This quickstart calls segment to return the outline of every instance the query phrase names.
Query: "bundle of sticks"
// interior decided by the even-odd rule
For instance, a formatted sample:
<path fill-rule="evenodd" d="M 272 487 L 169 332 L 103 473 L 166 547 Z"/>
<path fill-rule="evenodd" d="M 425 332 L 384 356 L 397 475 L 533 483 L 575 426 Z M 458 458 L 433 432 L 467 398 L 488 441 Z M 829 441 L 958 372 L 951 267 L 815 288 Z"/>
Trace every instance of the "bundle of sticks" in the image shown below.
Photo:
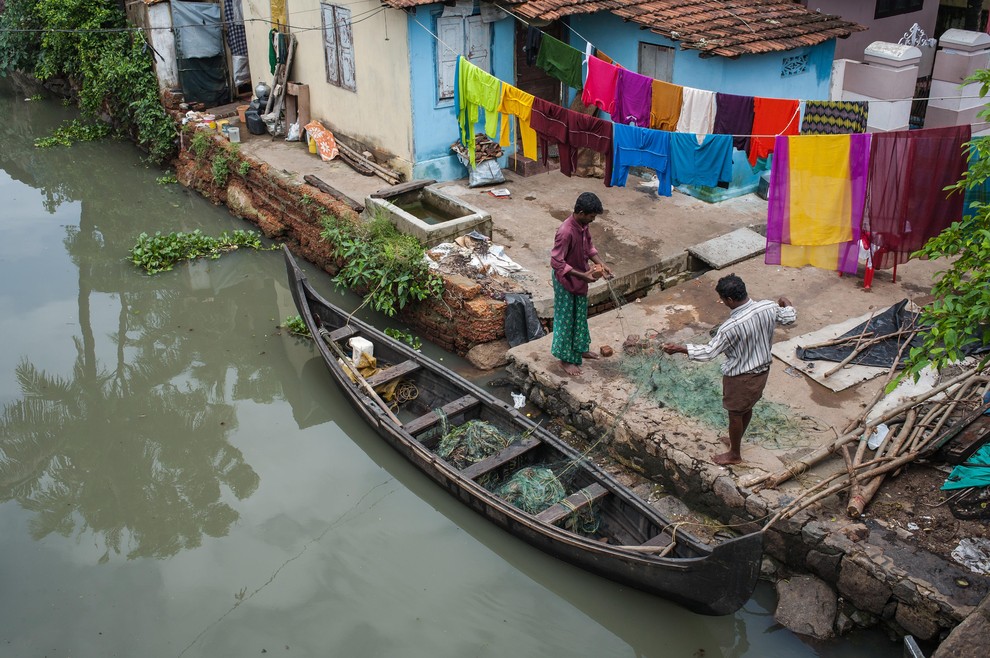
<path fill-rule="evenodd" d="M 741 486 L 758 491 L 765 488 L 774 488 L 833 455 L 840 455 L 845 462 L 846 469 L 825 478 L 801 494 L 768 521 L 767 528 L 778 520 L 789 518 L 819 501 L 848 490 L 847 515 L 853 518 L 860 516 L 888 475 L 897 473 L 907 465 L 920 457 L 928 456 L 939 446 L 947 424 L 954 415 L 983 405 L 983 397 L 990 388 L 990 377 L 983 362 L 962 371 L 926 392 L 914 396 L 884 413 L 873 413 L 881 402 L 885 390 L 896 375 L 896 369 L 891 368 L 883 385 L 861 415 L 847 424 L 842 434 L 832 441 L 777 472 L 747 478 L 740 482 Z M 869 438 L 880 424 L 886 424 L 890 430 L 875 450 L 868 447 Z M 852 445 L 856 445 L 855 453 L 849 453 Z"/>

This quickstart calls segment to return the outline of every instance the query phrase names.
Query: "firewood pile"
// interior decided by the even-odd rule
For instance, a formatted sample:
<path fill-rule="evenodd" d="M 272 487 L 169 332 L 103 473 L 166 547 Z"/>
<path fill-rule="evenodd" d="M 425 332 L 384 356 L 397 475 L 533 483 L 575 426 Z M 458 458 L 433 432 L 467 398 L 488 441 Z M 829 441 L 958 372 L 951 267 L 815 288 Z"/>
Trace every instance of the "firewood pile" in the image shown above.
<path fill-rule="evenodd" d="M 958 366 L 943 371 L 943 381 L 929 390 L 910 397 L 888 410 L 883 396 L 888 384 L 896 377 L 897 369 L 891 368 L 883 385 L 861 414 L 849 423 L 836 439 L 776 472 L 747 478 L 740 482 L 741 486 L 757 491 L 767 488 L 774 488 L 823 461 L 837 456 L 845 461 L 845 469 L 822 480 L 804 492 L 769 520 L 767 527 L 779 520 L 789 518 L 819 501 L 844 492 L 847 497 L 846 514 L 853 519 L 862 515 L 886 477 L 893 477 L 915 460 L 931 456 L 952 434 L 953 423 L 965 416 L 980 413 L 988 408 L 983 398 L 990 389 L 990 370 L 983 362 L 974 365 Z M 869 447 L 869 439 L 880 425 L 886 425 L 889 430 L 876 448 Z"/>
<path fill-rule="evenodd" d="M 500 157 L 503 153 L 502 148 L 484 133 L 478 133 L 475 137 L 475 145 L 476 157 L 475 162 L 479 163 Z M 463 162 L 469 162 L 469 153 L 467 148 L 459 141 L 451 144 L 451 150 L 461 157 Z"/>

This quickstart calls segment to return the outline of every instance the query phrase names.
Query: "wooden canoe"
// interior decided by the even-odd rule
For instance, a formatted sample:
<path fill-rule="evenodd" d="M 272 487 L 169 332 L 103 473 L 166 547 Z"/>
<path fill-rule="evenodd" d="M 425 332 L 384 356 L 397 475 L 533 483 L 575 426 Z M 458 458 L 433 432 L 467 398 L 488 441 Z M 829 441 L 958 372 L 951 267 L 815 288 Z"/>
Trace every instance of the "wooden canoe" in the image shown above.
<path fill-rule="evenodd" d="M 733 614 L 750 598 L 758 580 L 763 540 L 761 532 L 733 538 L 710 547 L 662 517 L 658 511 L 573 448 L 510 406 L 448 369 L 331 304 L 312 288 L 288 249 L 284 248 L 290 289 L 299 312 L 315 339 L 316 345 L 335 381 L 354 408 L 383 439 L 452 495 L 511 534 L 549 554 L 608 579 L 672 600 L 698 613 L 714 615 Z M 554 463 L 568 463 L 567 498 L 535 514 L 520 510 L 478 482 L 502 481 L 521 467 Z M 489 457 L 461 469 L 434 453 L 440 439 L 441 414 L 454 426 L 473 420 L 486 421 L 517 441 Z M 357 336 L 372 342 L 376 359 L 390 367 L 366 380 L 348 377 L 348 341 Z M 418 392 L 415 400 L 403 404 L 393 413 L 369 389 L 398 378 L 414 384 Z M 599 525 L 590 535 L 564 529 L 568 517 L 591 508 Z"/>

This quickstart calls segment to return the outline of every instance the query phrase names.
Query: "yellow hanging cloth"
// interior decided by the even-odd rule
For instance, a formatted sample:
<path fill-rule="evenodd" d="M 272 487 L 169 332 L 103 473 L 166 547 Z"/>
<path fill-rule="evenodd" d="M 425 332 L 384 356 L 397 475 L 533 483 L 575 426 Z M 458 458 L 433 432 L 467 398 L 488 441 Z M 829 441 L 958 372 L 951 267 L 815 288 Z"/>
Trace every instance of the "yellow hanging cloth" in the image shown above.
<path fill-rule="evenodd" d="M 534 160 L 537 158 L 537 145 L 536 132 L 530 127 L 530 121 L 534 96 L 519 89 L 507 83 L 503 83 L 501 100 L 498 110 L 502 117 L 499 144 L 504 147 L 509 146 L 510 142 L 510 114 L 518 117 L 519 131 L 524 157 Z"/>

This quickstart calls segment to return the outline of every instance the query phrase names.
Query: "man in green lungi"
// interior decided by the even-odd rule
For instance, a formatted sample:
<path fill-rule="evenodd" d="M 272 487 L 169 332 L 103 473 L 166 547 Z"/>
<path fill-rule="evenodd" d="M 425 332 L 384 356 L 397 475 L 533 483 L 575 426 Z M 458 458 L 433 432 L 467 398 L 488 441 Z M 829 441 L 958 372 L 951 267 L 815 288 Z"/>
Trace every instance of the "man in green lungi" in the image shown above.
<path fill-rule="evenodd" d="M 604 209 L 600 200 L 594 193 L 584 192 L 576 200 L 573 213 L 561 224 L 556 233 L 551 256 L 551 265 L 553 270 L 554 308 L 553 336 L 551 354 L 560 360 L 564 372 L 571 376 L 581 375 L 582 358 L 597 359 L 597 355 L 589 351 L 591 341 L 587 318 L 587 294 L 589 284 L 604 276 L 612 278 L 612 271 L 602 260 L 592 242 L 589 226 Z M 589 260 L 594 265 L 589 269 Z"/>

